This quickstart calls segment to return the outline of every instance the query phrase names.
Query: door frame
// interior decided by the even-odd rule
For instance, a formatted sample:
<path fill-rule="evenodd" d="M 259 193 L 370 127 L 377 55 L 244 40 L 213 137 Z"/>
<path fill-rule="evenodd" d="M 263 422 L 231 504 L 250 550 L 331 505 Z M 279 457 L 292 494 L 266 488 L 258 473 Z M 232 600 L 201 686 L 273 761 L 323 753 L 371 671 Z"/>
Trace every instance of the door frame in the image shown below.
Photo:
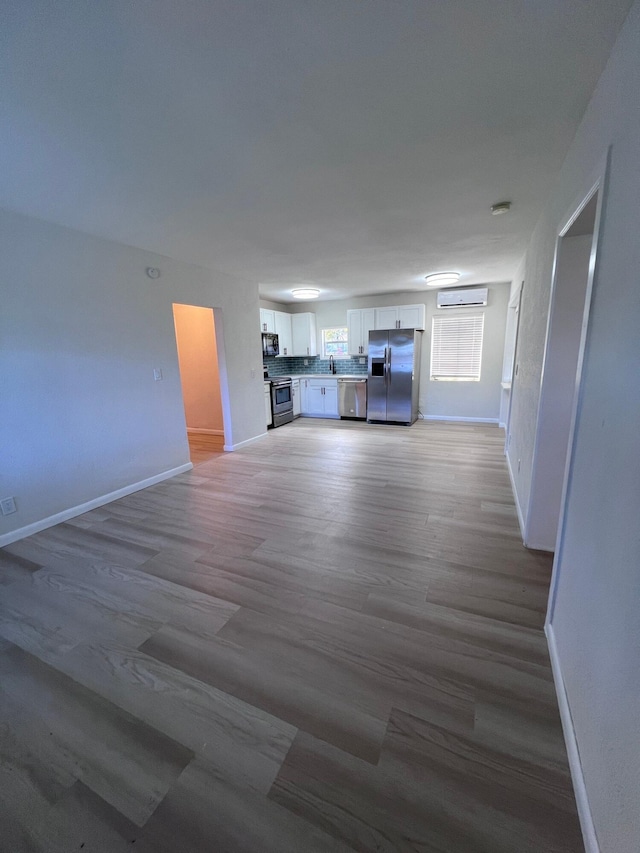
<path fill-rule="evenodd" d="M 582 211 L 597 192 L 598 195 L 589 263 L 577 364 L 574 397 L 571 416 L 561 499 L 560 510 L 545 626 L 545 630 L 549 629 L 553 621 L 564 547 L 567 506 L 572 483 L 577 426 L 579 421 L 583 399 L 583 368 L 585 356 L 589 343 L 589 323 L 601 241 L 602 237 L 601 230 L 602 211 L 606 200 L 607 181 L 610 159 L 609 148 L 588 184 L 588 188 L 570 208 L 570 213 L 565 216 L 557 235 L 552 276 L 552 289 L 547 327 L 547 334 L 540 386 L 541 390 L 544 379 L 546 356 L 557 286 L 558 264 L 561 243 Z M 534 448 L 534 465 L 538 442 L 537 430 Z"/>

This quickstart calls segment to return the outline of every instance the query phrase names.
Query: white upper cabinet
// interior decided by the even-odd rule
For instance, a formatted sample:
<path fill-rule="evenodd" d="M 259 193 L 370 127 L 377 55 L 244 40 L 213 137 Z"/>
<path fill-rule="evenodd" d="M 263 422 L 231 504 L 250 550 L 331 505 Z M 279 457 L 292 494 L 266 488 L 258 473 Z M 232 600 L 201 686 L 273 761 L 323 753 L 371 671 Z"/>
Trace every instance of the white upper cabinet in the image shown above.
<path fill-rule="evenodd" d="M 417 304 L 415 305 L 394 306 L 375 308 L 375 329 L 411 328 L 423 330 L 425 327 L 425 304 Z"/>
<path fill-rule="evenodd" d="M 275 316 L 275 332 L 278 336 L 279 350 L 279 357 L 285 357 L 293 355 L 292 338 L 292 315 L 282 312 L 274 312 Z"/>
<path fill-rule="evenodd" d="M 398 306 L 398 328 L 417 329 L 424 330 L 425 326 L 425 312 L 426 308 L 425 304 Z"/>
<path fill-rule="evenodd" d="M 260 328 L 261 332 L 276 333 L 275 322 L 275 311 L 261 308 L 260 311 Z"/>
<path fill-rule="evenodd" d="M 395 307 L 383 307 L 375 309 L 375 329 L 387 329 L 398 328 L 397 324 L 398 320 L 398 309 Z"/>
<path fill-rule="evenodd" d="M 347 311 L 348 340 L 349 350 L 349 354 L 353 356 L 364 355 L 368 354 L 368 342 L 369 332 L 375 328 L 375 311 L 372 307 L 371 309 L 353 309 Z"/>
<path fill-rule="evenodd" d="M 291 315 L 292 323 L 292 355 L 297 356 L 316 356 L 318 353 L 317 347 L 316 324 L 315 314 L 311 313 L 301 313 Z"/>

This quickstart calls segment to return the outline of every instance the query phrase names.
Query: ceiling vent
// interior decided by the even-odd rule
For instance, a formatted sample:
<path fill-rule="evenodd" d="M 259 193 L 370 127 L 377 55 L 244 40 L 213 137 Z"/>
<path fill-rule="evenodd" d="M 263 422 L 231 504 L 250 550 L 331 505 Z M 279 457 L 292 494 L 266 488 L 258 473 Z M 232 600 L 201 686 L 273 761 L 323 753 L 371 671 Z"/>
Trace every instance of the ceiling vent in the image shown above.
<path fill-rule="evenodd" d="M 461 290 L 444 290 L 437 293 L 437 308 L 475 307 L 487 305 L 488 293 L 488 288 L 472 288 Z"/>

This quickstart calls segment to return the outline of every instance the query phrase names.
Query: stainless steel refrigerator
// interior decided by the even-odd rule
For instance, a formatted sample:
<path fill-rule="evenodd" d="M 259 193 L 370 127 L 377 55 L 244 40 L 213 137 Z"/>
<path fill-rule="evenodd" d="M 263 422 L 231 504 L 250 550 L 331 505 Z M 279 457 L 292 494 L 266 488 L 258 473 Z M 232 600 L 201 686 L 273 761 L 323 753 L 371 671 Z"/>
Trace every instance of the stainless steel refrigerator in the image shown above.
<path fill-rule="evenodd" d="M 373 330 L 369 334 L 369 348 L 367 394 L 367 422 L 388 422 L 408 424 L 414 423 L 418 416 L 418 400 L 421 341 L 422 332 L 414 329 Z"/>

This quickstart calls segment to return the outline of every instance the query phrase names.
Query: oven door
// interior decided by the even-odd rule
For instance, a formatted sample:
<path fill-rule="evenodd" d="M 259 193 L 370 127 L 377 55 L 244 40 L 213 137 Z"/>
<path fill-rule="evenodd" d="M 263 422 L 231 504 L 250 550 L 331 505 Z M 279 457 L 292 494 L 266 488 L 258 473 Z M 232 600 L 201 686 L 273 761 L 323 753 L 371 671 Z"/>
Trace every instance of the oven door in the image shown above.
<path fill-rule="evenodd" d="M 272 405 L 272 410 L 274 415 L 290 410 L 292 410 L 293 405 L 292 394 L 292 388 L 291 383 L 278 385 L 273 383 L 271 389 Z"/>

